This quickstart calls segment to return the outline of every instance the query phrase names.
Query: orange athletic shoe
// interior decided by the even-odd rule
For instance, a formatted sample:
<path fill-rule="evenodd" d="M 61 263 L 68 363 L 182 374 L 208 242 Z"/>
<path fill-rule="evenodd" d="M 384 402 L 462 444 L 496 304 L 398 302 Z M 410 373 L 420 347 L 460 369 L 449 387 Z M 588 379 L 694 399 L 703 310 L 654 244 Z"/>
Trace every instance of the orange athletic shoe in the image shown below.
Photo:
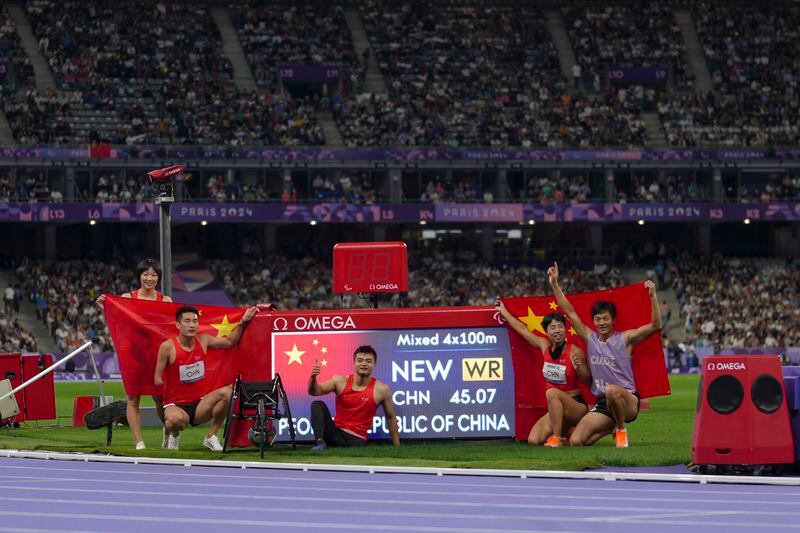
<path fill-rule="evenodd" d="M 544 444 L 545 447 L 553 447 L 553 448 L 562 446 L 561 438 L 553 435 L 551 435 Z"/>
<path fill-rule="evenodd" d="M 629 447 L 627 429 L 621 430 L 614 430 L 613 437 L 615 444 L 617 448 L 625 448 Z"/>

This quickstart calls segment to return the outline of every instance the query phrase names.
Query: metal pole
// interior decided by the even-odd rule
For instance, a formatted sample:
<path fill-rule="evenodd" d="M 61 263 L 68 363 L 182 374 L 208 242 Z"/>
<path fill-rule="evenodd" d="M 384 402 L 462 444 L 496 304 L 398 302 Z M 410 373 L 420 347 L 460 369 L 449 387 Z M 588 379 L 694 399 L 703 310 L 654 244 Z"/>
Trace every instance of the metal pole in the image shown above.
<path fill-rule="evenodd" d="M 105 398 L 102 382 L 92 351 L 89 351 L 89 358 L 94 371 L 99 390 L 100 396 L 100 406 L 106 406 L 106 396 Z"/>
<path fill-rule="evenodd" d="M 92 345 L 92 342 L 87 342 L 65 357 L 55 363 L 32 378 L 0 397 L 0 402 L 28 386 L 30 384 L 36 381 L 45 375 L 53 371 L 58 367 L 64 364 L 68 361 L 87 348 Z"/>
<path fill-rule="evenodd" d="M 157 198 L 156 201 L 160 206 L 159 229 L 160 227 L 160 260 L 162 268 L 162 277 L 161 282 L 162 294 L 166 296 L 172 297 L 172 288 L 171 279 L 172 275 L 171 256 L 171 234 L 170 211 L 172 199 L 166 200 Z"/>

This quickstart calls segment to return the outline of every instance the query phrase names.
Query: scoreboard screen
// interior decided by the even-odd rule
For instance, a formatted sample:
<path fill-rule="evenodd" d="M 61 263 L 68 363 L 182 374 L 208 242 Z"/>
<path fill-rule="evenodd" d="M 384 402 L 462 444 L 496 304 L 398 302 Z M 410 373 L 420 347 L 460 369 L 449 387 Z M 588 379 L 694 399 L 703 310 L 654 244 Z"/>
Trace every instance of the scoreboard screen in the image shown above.
<path fill-rule="evenodd" d="M 366 243 L 339 243 L 334 246 L 333 253 L 333 291 L 337 294 L 362 293 L 381 293 L 408 292 L 408 261 L 406 244 L 402 242 L 368 242 Z"/>
<path fill-rule="evenodd" d="M 322 366 L 318 381 L 322 382 L 337 374 L 346 375 L 353 374 L 353 353 L 358 346 L 370 345 L 379 353 L 373 376 L 390 386 L 397 416 L 401 439 L 471 438 L 482 437 L 511 437 L 515 430 L 514 415 L 515 411 L 514 378 L 507 331 L 505 327 L 480 327 L 386 330 L 272 332 L 272 370 L 280 374 L 288 395 L 298 440 L 313 440 L 313 432 L 310 423 L 310 405 L 315 399 L 326 402 L 335 419 L 335 394 L 312 398 L 307 392 L 308 381 L 316 360 Z M 379 405 L 370 433 L 370 438 L 389 438 L 388 426 Z M 278 422 L 279 440 L 288 440 L 288 425 L 285 419 Z"/>

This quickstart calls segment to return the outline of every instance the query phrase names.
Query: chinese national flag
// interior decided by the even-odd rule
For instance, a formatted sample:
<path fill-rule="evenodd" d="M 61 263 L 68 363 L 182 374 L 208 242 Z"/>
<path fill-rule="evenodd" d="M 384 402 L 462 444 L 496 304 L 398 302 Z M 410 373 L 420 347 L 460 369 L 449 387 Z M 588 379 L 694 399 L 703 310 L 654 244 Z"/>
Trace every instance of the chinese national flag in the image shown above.
<path fill-rule="evenodd" d="M 106 295 L 104 307 L 105 317 L 116 351 L 126 393 L 130 395 L 160 395 L 164 392 L 153 384 L 159 346 L 165 340 L 178 335 L 175 313 L 183 304 L 150 301 Z M 233 382 L 237 373 L 241 373 L 246 380 L 269 380 L 269 369 L 263 352 L 267 342 L 268 330 L 255 317 L 244 331 L 236 347 L 224 350 L 208 350 L 205 360 L 208 392 Z M 200 313 L 200 327 L 198 333 L 219 337 L 230 335 L 238 325 L 246 309 L 196 305 Z"/>
<path fill-rule="evenodd" d="M 651 321 L 652 316 L 651 301 L 647 290 L 641 283 L 615 289 L 567 295 L 569 300 L 586 326 L 593 329 L 591 307 L 598 300 L 610 301 L 615 304 L 617 311 L 615 330 L 619 332 L 639 327 Z M 643 398 L 671 394 L 660 335 L 655 333 L 634 347 L 632 364 L 637 390 Z M 508 326 L 513 352 L 524 353 L 529 357 L 514 357 L 518 398 L 524 403 L 531 405 L 541 405 L 542 398 L 536 397 L 543 392 L 542 355 L 540 351 L 529 344 Z M 504 298 L 503 302 L 509 311 L 526 325 L 529 330 L 540 336 L 547 337 L 541 322 L 545 316 L 554 312 L 564 313 L 559 307 L 554 296 L 541 297 Z M 580 346 L 586 353 L 586 346 L 567 319 L 567 341 Z M 537 376 L 542 382 L 542 388 L 524 387 L 522 376 Z M 583 395 L 590 399 L 588 390 L 582 390 Z"/>
<path fill-rule="evenodd" d="M 89 147 L 90 158 L 111 158 L 111 145 L 107 143 L 92 143 Z"/>

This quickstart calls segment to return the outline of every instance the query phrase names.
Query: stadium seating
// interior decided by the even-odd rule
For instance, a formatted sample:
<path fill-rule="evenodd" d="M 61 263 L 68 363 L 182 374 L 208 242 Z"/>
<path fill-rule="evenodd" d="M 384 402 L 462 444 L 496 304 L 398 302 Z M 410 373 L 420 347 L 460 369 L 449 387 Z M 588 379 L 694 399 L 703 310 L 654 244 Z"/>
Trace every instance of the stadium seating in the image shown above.
<path fill-rule="evenodd" d="M 388 94 L 354 94 L 335 107 L 335 117 L 347 146 L 374 146 L 395 145 L 418 146 L 536 147 L 641 146 L 645 143 L 644 127 L 639 116 L 641 105 L 636 92 L 611 89 L 595 98 L 568 95 L 559 67 L 558 54 L 546 25 L 544 14 L 536 7 L 473 7 L 436 3 L 414 6 L 379 0 L 369 0 L 362 3 L 362 15 L 381 70 L 388 84 Z"/>
<path fill-rule="evenodd" d="M 108 142 L 113 144 L 282 145 L 318 145 L 324 143 L 324 136 L 314 117 L 313 101 L 293 99 L 283 92 L 248 93 L 238 90 L 233 81 L 232 68 L 223 51 L 218 29 L 205 6 L 189 3 L 162 3 L 151 0 L 120 4 L 100 2 L 89 5 L 74 1 L 31 0 L 26 4 L 28 16 L 40 41 L 40 47 L 56 77 L 59 87 L 70 92 L 58 95 L 33 93 L 28 97 L 39 103 L 39 115 L 28 100 L 20 115 L 38 117 L 41 122 L 28 127 L 23 118 L 13 123 L 16 138 L 25 144 L 45 143 L 78 145 L 93 142 Z M 59 108 L 60 114 L 41 109 L 42 105 L 55 105 L 65 99 L 69 101 L 69 108 Z M 65 121 L 68 126 L 49 134 Z"/>
<path fill-rule="evenodd" d="M 4 75 L 12 81 L 9 85 L 9 89 L 29 87 L 33 84 L 33 69 L 29 59 L 27 53 L 21 45 L 20 39 L 18 35 L 16 25 L 5 6 L 0 6 L 0 61 L 7 62 L 7 70 Z"/>
<path fill-rule="evenodd" d="M 678 295 L 688 343 L 696 346 L 729 347 L 735 348 L 796 346 L 800 345 L 800 301 L 797 297 L 800 286 L 800 266 L 796 261 L 783 265 L 764 265 L 753 260 L 712 258 L 711 262 L 688 256 L 681 256 L 675 260 L 673 287 Z"/>
<path fill-rule="evenodd" d="M 316 2 L 288 5 L 277 3 L 249 2 L 232 2 L 227 6 L 236 27 L 239 38 L 257 82 L 262 86 L 274 91 L 279 88 L 278 67 L 282 64 L 314 64 L 335 65 L 359 72 L 363 78 L 360 60 L 357 56 L 353 47 L 350 31 L 344 18 L 342 8 L 330 2 Z"/>
<path fill-rule="evenodd" d="M 605 68 L 609 66 L 669 66 L 676 89 L 687 90 L 693 86 L 693 79 L 683 38 L 673 19 L 672 6 L 667 2 L 645 2 L 633 4 L 621 4 L 593 2 L 578 2 L 565 4 L 562 9 L 574 52 L 586 87 L 594 86 L 596 78 L 601 81 L 605 76 Z"/>
<path fill-rule="evenodd" d="M 800 140 L 798 5 L 790 2 L 729 3 L 722 0 L 702 0 L 690 6 L 713 82 L 713 91 L 697 95 L 683 37 L 674 20 L 675 2 L 662 2 L 631 6 L 610 2 L 572 2 L 560 5 L 570 44 L 581 71 L 580 93 L 575 94 L 559 63 L 559 54 L 543 10 L 531 4 L 521 8 L 500 2 L 457 1 L 413 4 L 386 0 L 361 0 L 351 6 L 361 14 L 374 58 L 387 85 L 385 94 L 364 91 L 368 57 L 357 54 L 342 7 L 326 2 L 291 4 L 253 0 L 229 3 L 227 10 L 260 90 L 250 93 L 237 87 L 216 23 L 205 5 L 151 0 L 118 3 L 41 0 L 26 0 L 25 9 L 41 51 L 55 77 L 58 91 L 33 90 L 33 69 L 6 8 L 0 10 L 0 60 L 8 64 L 15 80 L 4 85 L 3 107 L 17 143 L 82 146 L 93 142 L 129 145 L 316 146 L 326 144 L 317 111 L 331 109 L 345 146 L 351 147 L 379 146 L 612 148 L 647 147 L 649 142 L 641 111 L 657 111 L 668 144 L 673 147 L 795 146 Z M 290 94 L 279 78 L 279 64 L 334 65 L 342 69 L 339 91 Z M 611 65 L 635 66 L 666 65 L 671 71 L 671 91 L 638 86 L 607 86 L 604 69 Z"/>
<path fill-rule="evenodd" d="M 791 2 L 732 3 L 721 0 L 706 0 L 692 3 L 694 17 L 704 48 L 707 63 L 713 79 L 714 89 L 710 94 L 665 96 L 659 104 L 659 112 L 671 146 L 704 146 L 708 145 L 739 146 L 796 145 L 800 139 L 798 100 L 798 83 L 800 79 L 800 42 L 797 31 L 800 20 L 800 6 Z"/>

